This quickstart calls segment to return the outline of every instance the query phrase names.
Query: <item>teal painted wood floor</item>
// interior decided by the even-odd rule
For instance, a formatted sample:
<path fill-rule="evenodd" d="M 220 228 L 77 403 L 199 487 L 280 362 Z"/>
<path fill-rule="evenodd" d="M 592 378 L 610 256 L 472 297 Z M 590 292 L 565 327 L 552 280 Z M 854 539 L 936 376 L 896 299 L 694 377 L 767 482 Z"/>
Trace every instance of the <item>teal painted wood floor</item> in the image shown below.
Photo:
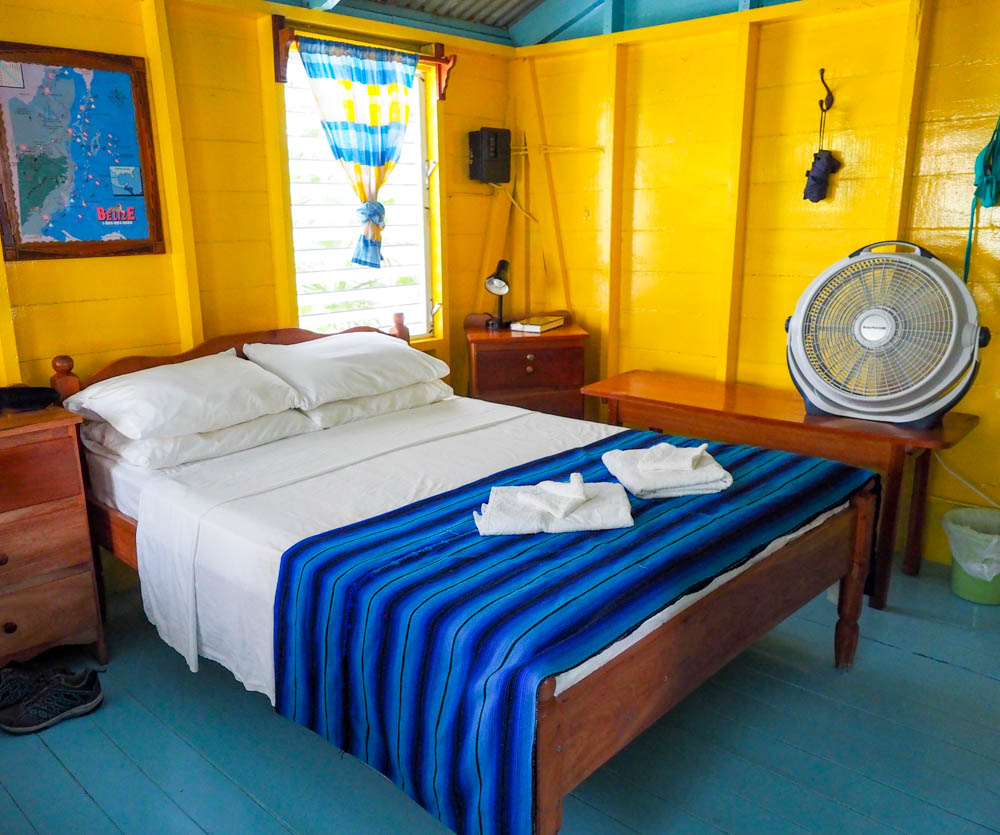
<path fill-rule="evenodd" d="M 943 569 L 929 565 L 919 579 L 896 575 L 887 611 L 865 610 L 856 667 L 847 674 L 832 669 L 833 605 L 821 596 L 756 644 L 580 786 L 564 804 L 566 833 L 976 833 L 1000 831 L 1000 607 L 978 607 L 951 596 Z M 179 656 L 162 644 L 144 618 L 136 590 L 112 597 L 109 624 L 112 661 L 103 677 L 107 700 L 98 711 L 31 737 L 0 737 L 0 833 L 225 832 L 237 833 L 442 833 L 440 825 L 377 773 L 274 713 L 263 695 L 247 693 L 222 667 L 206 661 L 198 674 L 190 674 Z"/>

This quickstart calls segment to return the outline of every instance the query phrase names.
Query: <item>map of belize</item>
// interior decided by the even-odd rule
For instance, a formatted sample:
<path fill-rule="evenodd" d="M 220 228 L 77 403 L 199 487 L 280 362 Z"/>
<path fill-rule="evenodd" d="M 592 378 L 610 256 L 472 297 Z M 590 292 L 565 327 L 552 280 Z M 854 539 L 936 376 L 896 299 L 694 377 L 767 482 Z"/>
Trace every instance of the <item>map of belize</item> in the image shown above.
<path fill-rule="evenodd" d="M 17 207 L 21 242 L 141 240 L 149 237 L 138 140 L 130 76 L 123 72 L 0 61 L 0 112 Z"/>

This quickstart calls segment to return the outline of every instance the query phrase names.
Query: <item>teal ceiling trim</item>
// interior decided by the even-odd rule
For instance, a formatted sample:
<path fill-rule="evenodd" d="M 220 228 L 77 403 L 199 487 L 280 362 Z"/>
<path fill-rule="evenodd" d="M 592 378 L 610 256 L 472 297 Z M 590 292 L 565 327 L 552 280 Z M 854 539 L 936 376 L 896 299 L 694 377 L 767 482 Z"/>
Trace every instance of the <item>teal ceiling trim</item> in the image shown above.
<path fill-rule="evenodd" d="M 603 5 L 603 33 L 608 34 L 624 30 L 624 20 L 625 0 L 604 0 Z M 749 2 L 749 0 L 741 0 L 741 2 Z"/>
<path fill-rule="evenodd" d="M 524 46 L 598 35 L 729 13 L 764 6 L 776 5 L 796 0 L 545 0 L 507 28 L 488 25 L 401 7 L 374 0 L 276 0 L 282 3 L 303 8 L 322 9 L 349 16 L 407 26 L 445 35 L 469 38 L 505 45 Z"/>
<path fill-rule="evenodd" d="M 400 8 L 366 0 L 340 0 L 333 11 L 337 14 L 412 27 L 442 34 L 475 39 L 509 46 L 514 44 L 506 29 Z M 292 1 L 286 0 L 277 0 L 292 5 L 303 5 L 311 0 Z"/>
<path fill-rule="evenodd" d="M 597 0 L 596 6 L 593 0 L 547 0 L 509 27 L 515 45 L 522 46 L 598 35 L 613 31 L 622 31 L 729 13 L 765 5 L 776 5 L 795 0 Z"/>

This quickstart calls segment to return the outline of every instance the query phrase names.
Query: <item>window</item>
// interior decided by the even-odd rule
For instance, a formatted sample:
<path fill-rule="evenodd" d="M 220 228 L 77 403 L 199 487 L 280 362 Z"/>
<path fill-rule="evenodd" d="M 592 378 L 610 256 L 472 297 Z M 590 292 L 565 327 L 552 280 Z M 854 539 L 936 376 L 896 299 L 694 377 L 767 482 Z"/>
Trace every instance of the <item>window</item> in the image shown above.
<path fill-rule="evenodd" d="M 425 78 L 419 70 L 411 93 L 410 116 L 401 157 L 377 198 L 385 205 L 386 225 L 382 237 L 383 263 L 378 270 L 350 262 L 361 228 L 356 212 L 360 203 L 329 147 L 320 125 L 320 117 L 299 52 L 293 48 L 289 56 L 285 94 L 293 240 L 300 327 L 319 332 L 335 332 L 355 326 L 390 327 L 394 312 L 403 312 L 412 337 L 430 333 L 430 284 L 429 207 Z"/>

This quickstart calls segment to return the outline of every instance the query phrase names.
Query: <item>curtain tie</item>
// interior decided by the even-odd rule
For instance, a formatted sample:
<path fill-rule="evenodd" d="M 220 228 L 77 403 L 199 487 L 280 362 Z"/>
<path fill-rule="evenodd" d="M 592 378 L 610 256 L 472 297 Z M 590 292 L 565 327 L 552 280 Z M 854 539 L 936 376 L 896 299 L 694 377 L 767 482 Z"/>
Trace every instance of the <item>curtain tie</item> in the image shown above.
<path fill-rule="evenodd" d="M 358 217 L 362 223 L 366 223 L 371 222 L 380 229 L 385 228 L 385 208 L 383 204 L 377 201 L 370 200 L 363 203 L 357 210 Z"/>

